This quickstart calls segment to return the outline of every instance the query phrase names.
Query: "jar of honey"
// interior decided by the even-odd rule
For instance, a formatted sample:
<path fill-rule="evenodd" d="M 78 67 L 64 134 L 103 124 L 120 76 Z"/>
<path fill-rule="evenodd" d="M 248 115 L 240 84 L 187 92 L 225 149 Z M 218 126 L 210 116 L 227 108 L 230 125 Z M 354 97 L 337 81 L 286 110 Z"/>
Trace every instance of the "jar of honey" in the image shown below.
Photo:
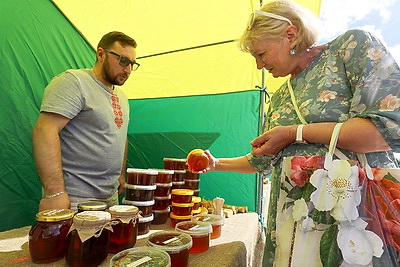
<path fill-rule="evenodd" d="M 122 251 L 114 255 L 111 259 L 109 267 L 117 267 L 128 266 L 135 267 L 133 266 L 164 267 L 171 267 L 171 260 L 169 255 L 167 252 L 151 247 L 136 247 L 138 248 L 133 248 Z"/>
<path fill-rule="evenodd" d="M 190 221 L 192 219 L 192 215 L 182 216 L 177 215 L 172 212 L 170 212 L 170 217 L 171 227 L 175 228 L 176 224 L 183 221 Z"/>
<path fill-rule="evenodd" d="M 144 217 L 149 215 L 152 214 L 152 210 L 154 203 L 155 205 L 155 201 L 154 199 L 149 201 L 130 201 L 123 198 L 122 201 L 123 204 L 130 205 L 134 206 L 138 208 L 140 212 L 140 215 Z"/>
<path fill-rule="evenodd" d="M 182 216 L 187 216 L 192 214 L 192 210 L 194 203 L 178 203 L 172 202 L 171 207 L 172 205 L 172 211 L 175 215 Z"/>
<path fill-rule="evenodd" d="M 154 193 L 154 197 L 159 197 L 166 196 L 170 195 L 172 186 L 172 182 L 168 183 L 156 183 L 156 188 Z"/>
<path fill-rule="evenodd" d="M 155 188 L 156 190 L 156 185 L 146 185 L 148 186 L 143 185 L 139 185 L 125 184 L 126 194 L 126 199 L 132 201 L 149 201 L 153 200 L 154 194 Z"/>
<path fill-rule="evenodd" d="M 189 234 L 192 238 L 193 244 L 190 250 L 190 253 L 200 253 L 204 252 L 208 250 L 210 245 L 210 238 L 212 230 L 212 226 L 208 223 L 195 221 L 186 221 L 182 222 L 176 223 L 175 230 Z"/>
<path fill-rule="evenodd" d="M 142 235 L 146 234 L 150 231 L 150 227 L 152 222 L 154 218 L 154 216 L 152 213 L 151 215 L 144 217 L 140 217 L 138 221 L 138 235 Z"/>
<path fill-rule="evenodd" d="M 66 261 L 69 266 L 99 266 L 108 255 L 108 249 L 111 230 L 112 232 L 112 227 L 110 223 L 111 215 L 110 213 L 102 211 L 85 211 L 76 214 L 73 219 L 73 223 L 70 228 L 68 244 L 65 257 Z"/>
<path fill-rule="evenodd" d="M 179 181 L 177 182 L 172 182 L 172 189 L 171 187 L 172 191 L 174 189 L 183 189 L 185 185 L 185 181 Z"/>
<path fill-rule="evenodd" d="M 174 231 L 159 231 L 151 234 L 150 235 L 147 242 L 148 246 L 154 247 L 158 249 L 166 251 L 170 255 L 171 261 L 171 266 L 178 267 L 187 267 L 189 258 L 189 251 L 192 246 L 192 240 L 191 236 L 185 233 Z"/>
<path fill-rule="evenodd" d="M 208 167 L 209 163 L 209 159 L 204 150 L 200 149 L 193 149 L 187 156 L 187 166 L 189 170 L 196 173 L 197 172 L 202 171 Z"/>
<path fill-rule="evenodd" d="M 185 170 L 186 168 L 186 159 L 170 158 L 163 158 L 164 166 L 165 169 L 172 170 Z"/>
<path fill-rule="evenodd" d="M 109 253 L 116 253 L 126 249 L 131 248 L 136 244 L 138 229 L 138 224 L 139 210 L 136 206 L 122 205 L 115 205 L 110 207 L 108 211 L 111 215 L 111 217 L 113 232 L 110 234 Z"/>
<path fill-rule="evenodd" d="M 127 171 L 128 177 L 127 182 L 128 180 L 128 184 L 137 185 L 154 185 L 156 181 L 156 178 L 158 174 L 158 172 L 154 170 L 146 169 L 132 168 L 128 168 Z"/>
<path fill-rule="evenodd" d="M 199 189 L 200 179 L 191 180 L 187 179 L 185 179 L 185 188 L 193 190 L 195 190 Z"/>
<path fill-rule="evenodd" d="M 170 209 L 168 206 L 166 209 L 162 210 L 153 209 L 153 212 L 154 218 L 152 222 L 152 224 L 156 225 L 159 224 L 163 224 L 167 222 L 169 215 Z"/>
<path fill-rule="evenodd" d="M 158 172 L 156 179 L 156 184 L 159 183 L 164 184 L 168 184 L 172 182 L 172 177 L 174 173 L 174 170 L 166 169 L 153 169 Z"/>
<path fill-rule="evenodd" d="M 170 205 L 171 201 L 171 195 L 169 195 L 167 196 L 159 197 L 155 196 L 154 199 L 155 202 L 153 206 L 153 209 L 159 210 L 163 210 L 167 209 Z"/>
<path fill-rule="evenodd" d="M 51 209 L 42 211 L 36 214 L 36 224 L 32 226 L 29 232 L 29 251 L 33 262 L 38 263 L 48 263 L 56 261 L 64 257 L 68 240 L 67 235 L 71 225 L 74 212 L 69 209 Z"/>
<path fill-rule="evenodd" d="M 171 191 L 172 197 L 172 202 L 177 203 L 192 203 L 192 197 L 194 193 L 194 191 L 189 189 L 174 189 Z"/>
<path fill-rule="evenodd" d="M 211 239 L 215 239 L 221 236 L 222 228 L 224 221 L 223 217 L 221 215 L 211 214 L 200 214 L 193 216 L 192 221 L 206 222 L 211 224 L 212 228 Z"/>
<path fill-rule="evenodd" d="M 78 203 L 77 207 L 78 211 L 78 212 L 87 211 L 105 211 L 107 207 L 107 206 L 106 202 L 98 201 L 92 200 L 94 201 L 86 201 Z"/>
<path fill-rule="evenodd" d="M 172 176 L 172 182 L 180 182 L 184 181 L 184 177 L 185 177 L 186 170 L 174 170 L 174 174 Z"/>

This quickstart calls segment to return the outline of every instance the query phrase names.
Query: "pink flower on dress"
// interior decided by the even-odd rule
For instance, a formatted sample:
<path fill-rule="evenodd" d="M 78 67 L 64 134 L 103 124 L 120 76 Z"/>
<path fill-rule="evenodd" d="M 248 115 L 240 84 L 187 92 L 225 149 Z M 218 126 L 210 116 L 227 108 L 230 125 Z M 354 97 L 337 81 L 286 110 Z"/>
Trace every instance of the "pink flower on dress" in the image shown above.
<path fill-rule="evenodd" d="M 325 157 L 321 156 L 296 156 L 291 159 L 291 166 L 292 172 L 290 176 L 290 178 L 297 186 L 302 187 L 308 182 L 309 182 L 310 177 L 315 170 L 323 168 L 324 162 Z"/>
<path fill-rule="evenodd" d="M 397 97 L 392 95 L 393 94 L 389 94 L 381 101 L 379 110 L 382 111 L 394 111 L 394 110 L 399 108 L 400 106 L 400 98 Z"/>
<path fill-rule="evenodd" d="M 336 98 L 337 92 L 332 91 L 328 90 L 324 90 L 320 95 L 317 100 L 318 101 L 324 102 L 328 102 L 329 100 L 334 99 Z"/>

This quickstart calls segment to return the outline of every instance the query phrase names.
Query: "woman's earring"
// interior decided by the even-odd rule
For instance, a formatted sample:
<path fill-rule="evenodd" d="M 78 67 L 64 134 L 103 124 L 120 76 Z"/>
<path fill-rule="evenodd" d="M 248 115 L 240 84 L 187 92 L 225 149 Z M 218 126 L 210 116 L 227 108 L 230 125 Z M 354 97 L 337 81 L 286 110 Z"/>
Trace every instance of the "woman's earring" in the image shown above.
<path fill-rule="evenodd" d="M 296 49 L 292 49 L 291 51 L 290 49 L 290 54 L 293 55 L 297 54 L 296 53 Z"/>

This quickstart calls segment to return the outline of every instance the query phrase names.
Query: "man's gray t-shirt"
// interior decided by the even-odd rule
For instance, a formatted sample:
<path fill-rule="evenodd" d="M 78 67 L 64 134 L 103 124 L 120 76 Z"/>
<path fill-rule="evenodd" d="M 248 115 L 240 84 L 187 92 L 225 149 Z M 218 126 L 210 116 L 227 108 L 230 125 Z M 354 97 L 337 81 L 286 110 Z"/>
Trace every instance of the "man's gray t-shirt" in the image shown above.
<path fill-rule="evenodd" d="M 41 112 L 56 113 L 71 119 L 60 133 L 62 156 L 62 161 L 66 190 L 69 195 L 81 197 L 90 197 L 104 199 L 111 197 L 119 185 L 118 180 L 122 169 L 129 117 L 129 104 L 126 96 L 118 86 L 111 90 L 101 83 L 88 68 L 81 70 L 68 70 L 53 78 L 50 84 L 46 87 L 41 107 Z M 115 121 L 116 113 L 119 109 L 115 107 L 119 104 L 121 109 L 123 122 L 119 127 Z M 112 100 L 112 93 L 119 97 L 118 103 Z"/>

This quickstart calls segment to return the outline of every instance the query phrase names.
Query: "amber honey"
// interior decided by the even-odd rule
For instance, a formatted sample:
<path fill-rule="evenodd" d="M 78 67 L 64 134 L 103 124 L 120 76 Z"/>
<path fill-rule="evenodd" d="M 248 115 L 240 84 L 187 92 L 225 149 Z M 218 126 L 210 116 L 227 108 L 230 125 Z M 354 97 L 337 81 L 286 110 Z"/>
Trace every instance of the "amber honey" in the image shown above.
<path fill-rule="evenodd" d="M 189 258 L 189 251 L 192 246 L 192 239 L 190 235 L 183 233 L 175 231 L 160 231 L 150 235 L 147 242 L 151 246 L 160 249 L 167 252 L 170 256 L 171 260 L 171 266 L 178 267 L 187 267 Z"/>
<path fill-rule="evenodd" d="M 152 214 L 150 215 L 145 217 L 139 218 L 138 223 L 138 235 L 142 235 L 147 234 L 150 230 L 151 224 L 154 218 L 154 215 Z"/>
<path fill-rule="evenodd" d="M 206 222 L 211 224 L 212 228 L 211 239 L 215 239 L 221 236 L 223 223 L 223 217 L 219 215 L 211 214 L 201 214 L 193 216 L 192 220 L 195 221 Z"/>
<path fill-rule="evenodd" d="M 56 261 L 64 257 L 65 255 L 66 247 L 68 239 L 67 235 L 72 223 L 72 218 L 74 215 L 74 211 L 67 209 L 54 209 L 52 210 L 47 210 L 40 212 L 36 215 L 36 224 L 29 230 L 29 250 L 33 262 L 38 263 L 48 263 Z"/>
<path fill-rule="evenodd" d="M 196 210 L 198 210 L 200 208 L 201 202 L 201 198 L 197 196 L 192 196 L 192 203 L 194 204 L 193 207 L 193 211 Z"/>
<path fill-rule="evenodd" d="M 192 203 L 178 203 L 172 202 L 171 207 L 172 205 L 172 211 L 175 215 L 180 216 L 187 216 L 192 214 L 192 209 L 194 204 Z"/>
<path fill-rule="evenodd" d="M 172 197 L 172 202 L 177 203 L 192 203 L 192 197 L 194 193 L 194 191 L 189 189 L 174 189 L 171 191 Z"/>
<path fill-rule="evenodd" d="M 154 192 L 154 196 L 156 197 L 169 196 L 171 192 L 172 184 L 172 182 L 168 183 L 156 183 L 156 188 Z"/>
<path fill-rule="evenodd" d="M 163 210 L 161 210 L 153 209 L 154 220 L 153 218 L 152 224 L 156 225 L 157 224 L 163 224 L 167 222 L 169 215 L 170 210 L 169 207 Z"/>
<path fill-rule="evenodd" d="M 185 179 L 185 188 L 195 190 L 199 189 L 200 180 L 199 179 L 191 180 Z"/>
<path fill-rule="evenodd" d="M 158 183 L 162 183 L 164 184 L 173 182 L 172 181 L 172 177 L 174 173 L 174 170 L 166 169 L 153 169 L 158 172 L 157 176 L 156 177 L 156 184 Z"/>
<path fill-rule="evenodd" d="M 170 158 L 165 158 L 163 159 L 164 165 L 164 169 L 173 170 L 185 170 L 186 168 L 186 159 Z"/>
<path fill-rule="evenodd" d="M 152 213 L 152 209 L 155 202 L 154 199 L 149 201 L 130 201 L 125 199 L 127 198 L 123 198 L 122 201 L 123 204 L 131 205 L 137 207 L 141 213 L 142 216 L 144 217 L 149 215 Z"/>
<path fill-rule="evenodd" d="M 175 214 L 172 212 L 170 212 L 170 217 L 171 227 L 175 228 L 176 224 L 183 221 L 190 221 L 192 219 L 192 215 L 184 216 L 179 216 Z"/>
<path fill-rule="evenodd" d="M 153 206 L 153 209 L 158 210 L 163 210 L 167 209 L 170 205 L 171 201 L 171 195 L 169 195 L 167 196 L 159 197 L 155 196 L 154 199 L 155 202 Z"/>
<path fill-rule="evenodd" d="M 142 169 L 132 168 L 128 168 L 127 171 L 128 177 L 127 182 L 128 180 L 128 184 L 137 185 L 154 185 L 156 181 L 156 179 L 158 172 L 154 170 Z"/>
<path fill-rule="evenodd" d="M 147 185 L 149 186 L 143 185 L 139 185 L 125 184 L 125 188 L 126 194 L 125 199 L 131 201 L 149 201 L 153 200 L 154 194 L 155 188 L 156 190 L 156 185 Z"/>
<path fill-rule="evenodd" d="M 176 224 L 175 229 L 182 232 L 189 234 L 192 238 L 193 244 L 191 250 L 190 248 L 190 253 L 200 253 L 204 252 L 208 250 L 210 245 L 210 238 L 212 230 L 211 224 L 207 223 L 191 221 L 184 221 L 186 222 L 181 222 Z"/>
<path fill-rule="evenodd" d="M 180 182 L 184 181 L 184 177 L 185 177 L 186 170 L 174 170 L 174 174 L 172 176 L 172 182 Z"/>

